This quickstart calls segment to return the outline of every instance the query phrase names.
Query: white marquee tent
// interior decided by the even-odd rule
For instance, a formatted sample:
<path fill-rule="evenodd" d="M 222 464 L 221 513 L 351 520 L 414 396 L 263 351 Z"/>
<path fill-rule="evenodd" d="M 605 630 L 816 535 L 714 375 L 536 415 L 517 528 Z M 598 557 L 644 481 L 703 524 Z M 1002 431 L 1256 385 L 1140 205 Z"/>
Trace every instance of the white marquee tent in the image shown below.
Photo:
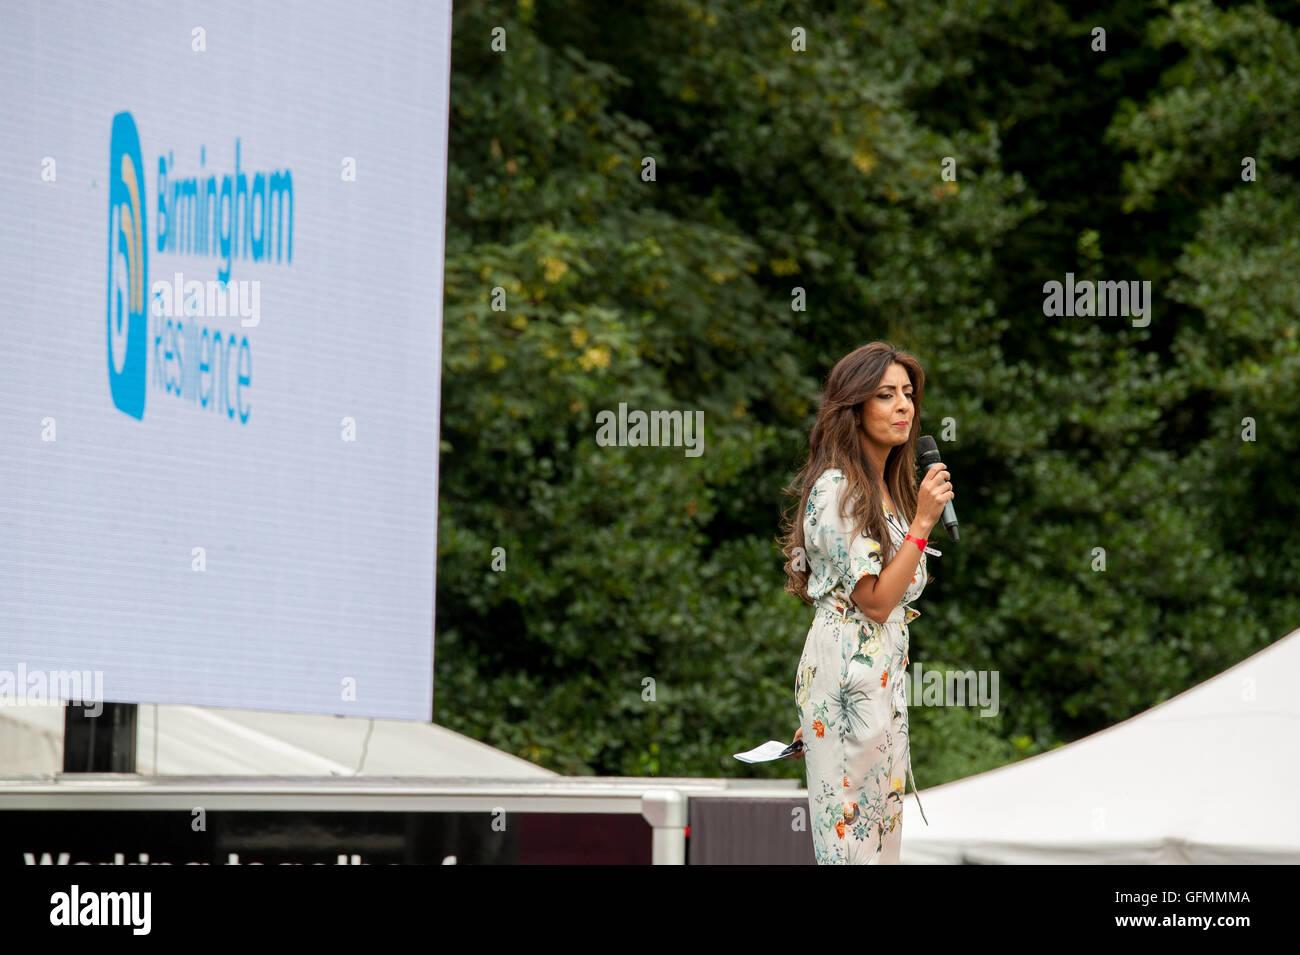
<path fill-rule="evenodd" d="M 166 775 L 457 776 L 504 778 L 558 777 L 556 773 L 435 724 L 408 721 L 164 705 L 141 704 L 138 711 L 137 773 Z M 0 705 L 0 776 L 51 775 L 62 771 L 63 706 Z"/>
<path fill-rule="evenodd" d="M 908 793 L 902 863 L 1152 864 L 1300 863 L 1300 631 L 1296 631 L 1211 679 L 1125 721 L 1057 749 L 980 774 L 921 791 L 928 827 L 922 820 L 914 796 Z"/>

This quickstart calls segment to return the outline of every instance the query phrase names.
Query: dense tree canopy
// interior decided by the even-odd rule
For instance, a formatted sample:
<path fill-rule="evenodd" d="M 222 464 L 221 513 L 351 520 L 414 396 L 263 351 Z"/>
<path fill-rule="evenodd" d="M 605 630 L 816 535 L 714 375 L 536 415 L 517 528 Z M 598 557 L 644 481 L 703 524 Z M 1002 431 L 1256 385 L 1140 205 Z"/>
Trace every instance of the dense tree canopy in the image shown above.
<path fill-rule="evenodd" d="M 802 776 L 797 762 L 744 766 L 729 754 L 795 730 L 794 672 L 813 611 L 784 592 L 777 535 L 826 372 L 849 349 L 879 338 L 917 354 L 929 376 L 921 428 L 937 437 L 954 475 L 962 541 L 944 540 L 911 632 L 913 664 L 999 672 L 999 714 L 919 705 L 912 712 L 913 759 L 922 788 L 1042 751 L 1133 715 L 1222 670 L 1291 630 L 1300 618 L 1300 544 L 1292 536 L 1299 383 L 1300 239 L 1297 234 L 1300 67 L 1296 5 L 1117 2 L 1102 10 L 1035 0 L 928 0 L 800 5 L 738 0 L 627 3 L 469 3 L 455 6 L 443 356 L 435 720 L 565 773 Z M 597 414 L 620 408 L 703 413 L 703 451 L 598 444 Z M 1151 282 L 1151 318 L 1044 315 L 1044 283 L 1074 280 Z"/>

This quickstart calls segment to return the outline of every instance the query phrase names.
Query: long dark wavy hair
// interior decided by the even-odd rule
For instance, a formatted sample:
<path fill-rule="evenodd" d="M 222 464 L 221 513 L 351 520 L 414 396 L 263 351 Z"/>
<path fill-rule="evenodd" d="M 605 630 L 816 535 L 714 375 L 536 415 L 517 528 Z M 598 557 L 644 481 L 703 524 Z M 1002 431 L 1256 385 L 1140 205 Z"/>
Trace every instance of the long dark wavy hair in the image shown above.
<path fill-rule="evenodd" d="M 880 341 L 861 346 L 839 360 L 829 374 L 816 418 L 809 434 L 809 458 L 784 492 L 795 498 L 783 515 L 781 544 L 786 578 L 785 590 L 811 605 L 807 592 L 809 573 L 803 525 L 809 494 L 817 478 L 827 468 L 839 468 L 847 479 L 841 500 L 849 510 L 841 516 L 852 519 L 854 536 L 864 531 L 881 544 L 884 566 L 893 559 L 893 544 L 882 509 L 883 501 L 874 479 L 868 476 L 868 462 L 862 442 L 861 420 L 864 404 L 871 399 L 890 365 L 896 362 L 905 368 L 913 389 L 912 422 L 907 442 L 890 450 L 883 474 L 899 517 L 906 526 L 916 512 L 919 483 L 916 471 L 916 442 L 919 435 L 925 375 L 917 358 Z"/>

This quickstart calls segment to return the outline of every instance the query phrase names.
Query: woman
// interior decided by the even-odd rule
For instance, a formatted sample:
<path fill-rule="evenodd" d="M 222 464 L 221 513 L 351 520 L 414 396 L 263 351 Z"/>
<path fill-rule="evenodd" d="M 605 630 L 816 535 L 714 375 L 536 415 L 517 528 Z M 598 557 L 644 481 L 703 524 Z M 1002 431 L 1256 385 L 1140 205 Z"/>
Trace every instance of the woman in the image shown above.
<path fill-rule="evenodd" d="M 945 467 L 932 467 L 918 486 L 915 474 L 915 447 L 925 375 L 916 358 L 876 341 L 847 354 L 832 368 L 810 436 L 809 459 L 787 492 L 798 497 L 798 506 L 785 522 L 786 590 L 817 609 L 797 668 L 796 695 L 800 726 L 795 738 L 803 740 L 814 850 L 818 864 L 897 863 L 900 849 L 903 777 L 911 775 L 907 709 L 903 688 L 908 649 L 908 623 L 921 614 L 910 606 L 927 584 L 924 542 L 954 493 Z"/>

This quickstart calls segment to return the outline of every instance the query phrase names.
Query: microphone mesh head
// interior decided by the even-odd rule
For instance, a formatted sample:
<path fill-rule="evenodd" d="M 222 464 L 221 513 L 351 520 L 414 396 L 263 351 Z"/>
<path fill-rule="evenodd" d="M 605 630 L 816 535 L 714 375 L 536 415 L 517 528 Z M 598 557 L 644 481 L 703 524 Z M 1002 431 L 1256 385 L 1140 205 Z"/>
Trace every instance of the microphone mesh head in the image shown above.
<path fill-rule="evenodd" d="M 927 470 L 932 464 L 940 463 L 941 459 L 936 443 L 932 436 L 923 435 L 917 438 L 916 448 L 918 456 L 918 462 L 922 468 Z"/>

